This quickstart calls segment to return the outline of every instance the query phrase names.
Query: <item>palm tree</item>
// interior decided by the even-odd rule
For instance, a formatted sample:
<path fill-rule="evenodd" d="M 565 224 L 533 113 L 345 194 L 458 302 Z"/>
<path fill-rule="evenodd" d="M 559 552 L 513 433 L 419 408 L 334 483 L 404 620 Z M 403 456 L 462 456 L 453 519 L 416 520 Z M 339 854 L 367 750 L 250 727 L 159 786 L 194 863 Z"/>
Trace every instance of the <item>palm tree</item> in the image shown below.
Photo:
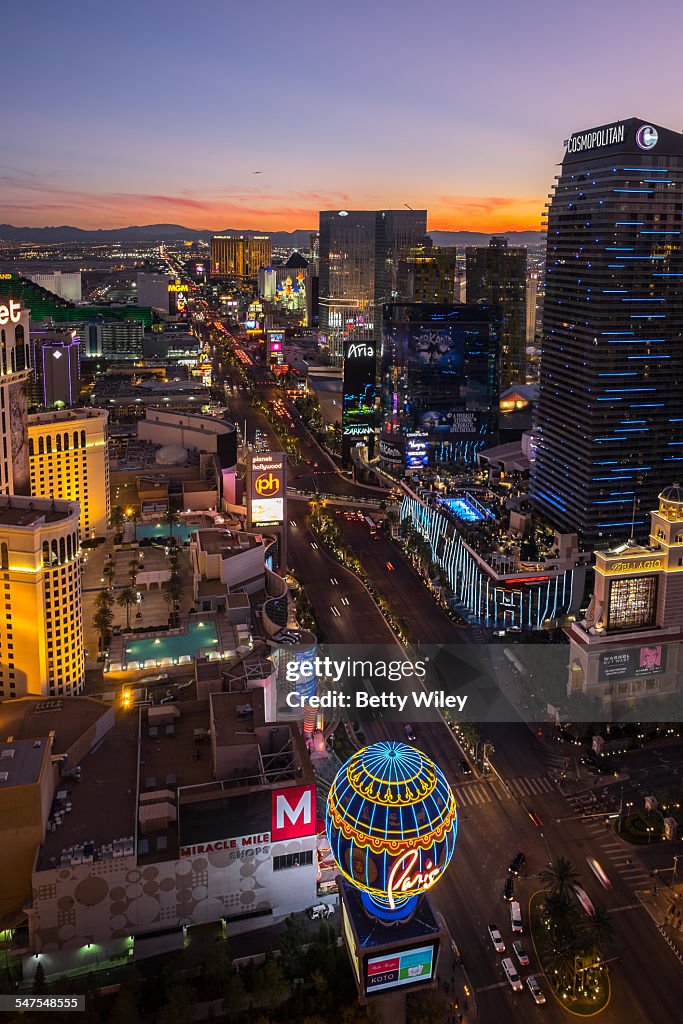
<path fill-rule="evenodd" d="M 575 962 L 576 950 L 571 942 L 566 940 L 561 942 L 555 943 L 552 953 L 550 963 L 556 982 L 557 987 L 564 988 L 569 988 L 573 986 L 575 969 Z"/>
<path fill-rule="evenodd" d="M 584 937 L 586 943 L 593 953 L 600 957 L 604 951 L 605 947 L 609 945 L 614 935 L 614 923 L 603 907 L 596 906 L 593 915 L 585 921 Z"/>
<path fill-rule="evenodd" d="M 98 642 L 100 654 L 108 647 L 111 636 L 111 629 L 113 622 L 113 614 L 112 607 L 113 599 L 110 590 L 99 592 L 95 601 L 96 609 L 95 615 L 93 619 L 93 623 L 98 633 Z"/>
<path fill-rule="evenodd" d="M 541 872 L 540 877 L 551 893 L 561 898 L 567 898 L 579 879 L 578 873 L 567 858 L 559 856 L 548 868 Z"/>
<path fill-rule="evenodd" d="M 124 511 L 120 505 L 114 505 L 110 510 L 110 524 L 111 528 L 119 532 L 123 525 L 124 519 Z"/>
<path fill-rule="evenodd" d="M 118 596 L 118 605 L 126 608 L 126 620 L 127 628 L 130 629 L 130 610 L 137 602 L 137 592 L 133 586 L 127 586 L 122 589 Z"/>
<path fill-rule="evenodd" d="M 162 584 L 163 591 L 174 621 L 184 590 L 183 583 L 180 577 L 177 573 L 173 573 L 169 579 Z"/>

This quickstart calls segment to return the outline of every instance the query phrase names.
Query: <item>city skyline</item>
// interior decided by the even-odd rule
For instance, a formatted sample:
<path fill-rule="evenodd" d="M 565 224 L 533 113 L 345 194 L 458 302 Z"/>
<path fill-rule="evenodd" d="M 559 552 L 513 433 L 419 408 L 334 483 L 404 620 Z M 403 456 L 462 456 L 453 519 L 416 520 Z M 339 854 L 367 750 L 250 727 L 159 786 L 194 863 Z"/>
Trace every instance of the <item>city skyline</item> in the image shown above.
<path fill-rule="evenodd" d="M 4 60 L 12 113 L 6 122 L 13 142 L 2 164 L 0 220 L 19 225 L 70 224 L 85 228 L 122 226 L 133 223 L 180 222 L 196 228 L 231 222 L 255 229 L 288 230 L 315 226 L 319 209 L 428 208 L 430 230 L 478 230 L 494 232 L 537 229 L 565 139 L 574 131 L 634 115 L 676 129 L 675 44 L 683 16 L 668 0 L 655 4 L 667 24 L 654 66 L 643 57 L 642 74 L 632 76 L 622 55 L 643 51 L 636 4 L 621 4 L 620 46 L 613 46 L 614 19 L 582 0 L 573 10 L 578 21 L 585 12 L 592 32 L 581 44 L 581 75 L 572 46 L 560 50 L 550 42 L 564 26 L 561 12 L 544 12 L 543 21 L 530 0 L 511 11 L 497 2 L 463 13 L 442 2 L 430 4 L 416 25 L 413 6 L 401 1 L 366 23 L 366 9 L 356 2 L 318 17 L 289 17 L 268 0 L 256 25 L 248 12 L 211 3 L 192 21 L 178 4 L 120 5 L 118 19 L 103 31 L 80 0 L 72 4 L 68 21 L 42 0 L 35 5 L 36 21 L 30 28 L 17 8 L 6 13 L 5 36 L 14 41 Z M 60 117 L 46 101 L 45 76 L 26 74 L 26 54 L 31 67 L 59 66 Z M 61 59 L 76 48 L 79 60 Z M 568 88 L 546 88 L 549 80 Z"/>

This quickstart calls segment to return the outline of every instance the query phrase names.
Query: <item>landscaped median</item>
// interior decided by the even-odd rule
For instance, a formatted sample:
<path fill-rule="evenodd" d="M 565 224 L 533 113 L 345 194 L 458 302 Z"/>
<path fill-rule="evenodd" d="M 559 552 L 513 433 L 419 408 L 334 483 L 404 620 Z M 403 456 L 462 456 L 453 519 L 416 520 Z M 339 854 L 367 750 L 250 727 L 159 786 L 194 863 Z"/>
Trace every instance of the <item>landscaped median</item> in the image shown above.
<path fill-rule="evenodd" d="M 583 1017 L 594 1017 L 608 1006 L 611 994 L 608 968 L 600 963 L 599 958 L 582 956 L 569 942 L 553 944 L 552 930 L 546 901 L 551 894 L 547 891 L 537 891 L 529 900 L 529 918 L 532 942 L 541 968 L 549 984 L 550 990 L 559 1004 L 570 1013 Z"/>

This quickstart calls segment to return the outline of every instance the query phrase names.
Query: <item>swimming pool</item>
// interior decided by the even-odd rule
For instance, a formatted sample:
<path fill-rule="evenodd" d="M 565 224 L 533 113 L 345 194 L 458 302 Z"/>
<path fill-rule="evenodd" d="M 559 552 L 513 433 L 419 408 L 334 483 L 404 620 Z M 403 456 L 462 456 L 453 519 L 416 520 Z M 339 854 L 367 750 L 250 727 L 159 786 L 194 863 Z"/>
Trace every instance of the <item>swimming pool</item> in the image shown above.
<path fill-rule="evenodd" d="M 171 530 L 168 523 L 163 523 L 159 524 L 144 524 L 136 526 L 135 536 L 138 541 L 144 538 L 149 538 L 161 540 L 166 540 L 171 534 Z M 199 528 L 198 524 L 185 525 L 173 523 L 173 536 L 179 543 L 183 544 L 189 541 L 193 532 Z"/>
<path fill-rule="evenodd" d="M 218 654 L 218 640 L 216 627 L 213 621 L 190 622 L 186 632 L 180 634 L 140 636 L 126 641 L 124 655 L 124 669 L 146 668 L 164 665 L 188 663 L 193 660 L 202 652 L 209 653 L 214 649 Z"/>
<path fill-rule="evenodd" d="M 480 522 L 486 519 L 491 514 L 487 510 L 475 503 L 467 497 L 454 497 L 452 498 L 443 498 L 442 502 L 456 517 L 465 522 Z"/>

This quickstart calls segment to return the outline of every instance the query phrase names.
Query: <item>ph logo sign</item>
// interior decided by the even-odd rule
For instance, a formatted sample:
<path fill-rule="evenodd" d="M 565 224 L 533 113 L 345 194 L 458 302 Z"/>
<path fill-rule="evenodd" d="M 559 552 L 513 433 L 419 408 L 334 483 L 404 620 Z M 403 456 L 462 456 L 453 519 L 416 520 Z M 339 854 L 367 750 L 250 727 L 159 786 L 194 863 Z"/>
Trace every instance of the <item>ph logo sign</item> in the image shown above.
<path fill-rule="evenodd" d="M 21 315 L 21 303 L 11 298 L 7 304 L 0 304 L 0 325 L 4 325 L 8 323 L 18 323 Z"/>
<path fill-rule="evenodd" d="M 299 838 L 313 835 L 315 830 L 315 789 L 313 785 L 302 787 L 295 787 L 272 791 L 272 823 L 271 832 L 272 842 Z"/>
<path fill-rule="evenodd" d="M 276 474 L 271 471 L 267 473 L 263 473 L 256 478 L 254 482 L 254 490 L 260 497 L 267 498 L 276 496 L 280 490 L 280 479 Z"/>

